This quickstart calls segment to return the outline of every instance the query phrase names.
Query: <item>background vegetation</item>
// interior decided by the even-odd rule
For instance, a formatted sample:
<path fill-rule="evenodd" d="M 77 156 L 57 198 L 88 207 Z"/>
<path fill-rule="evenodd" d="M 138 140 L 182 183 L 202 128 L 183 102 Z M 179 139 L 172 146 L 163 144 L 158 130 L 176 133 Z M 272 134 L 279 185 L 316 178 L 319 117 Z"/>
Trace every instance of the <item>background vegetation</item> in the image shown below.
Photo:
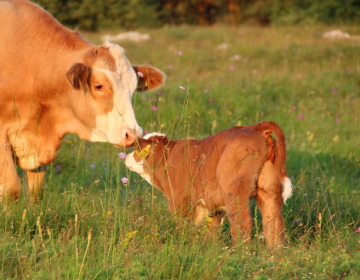
<path fill-rule="evenodd" d="M 327 41 L 320 36 L 328 27 L 317 25 L 313 27 L 240 27 L 235 29 L 217 25 L 212 27 L 181 27 L 150 30 L 151 40 L 142 43 L 122 42 L 132 64 L 152 64 L 168 74 L 165 88 L 155 92 L 134 94 L 133 102 L 137 119 L 145 131 L 161 131 L 175 138 L 194 136 L 199 139 L 234 125 L 248 125 L 264 120 L 273 120 L 280 124 L 286 135 L 288 154 L 287 168 L 294 185 L 294 195 L 283 209 L 287 229 L 285 248 L 274 252 L 267 249 L 261 236 L 261 216 L 253 203 L 252 210 L 255 227 L 251 245 L 240 242 L 232 247 L 227 222 L 216 239 L 211 239 L 205 225 L 198 229 L 181 219 L 169 215 L 166 199 L 138 176 L 129 172 L 117 154 L 126 151 L 104 144 L 83 142 L 73 135 L 66 137 L 55 161 L 49 170 L 44 190 L 44 199 L 36 204 L 30 204 L 27 198 L 21 198 L 18 204 L 0 204 L 0 279 L 275 279 L 360 279 L 360 233 L 355 232 L 360 226 L 360 82 L 359 40 Z M 101 33 L 90 33 L 85 36 L 95 44 L 100 43 Z M 343 31 L 360 35 L 360 27 L 343 27 Z M 124 176 L 131 179 L 126 185 L 120 181 Z"/>
<path fill-rule="evenodd" d="M 131 29 L 145 27 L 160 27 L 165 25 L 194 24 L 209 25 L 217 22 L 228 23 L 234 25 L 244 22 L 284 25 L 293 24 L 304 24 L 325 23 L 329 24 L 348 23 L 360 23 L 360 0 L 354 0 L 277 0 L 159 0 L 77 0 L 34 0 L 57 18 L 62 23 L 72 27 L 78 27 L 82 29 L 95 30 L 106 28 L 120 28 Z"/>

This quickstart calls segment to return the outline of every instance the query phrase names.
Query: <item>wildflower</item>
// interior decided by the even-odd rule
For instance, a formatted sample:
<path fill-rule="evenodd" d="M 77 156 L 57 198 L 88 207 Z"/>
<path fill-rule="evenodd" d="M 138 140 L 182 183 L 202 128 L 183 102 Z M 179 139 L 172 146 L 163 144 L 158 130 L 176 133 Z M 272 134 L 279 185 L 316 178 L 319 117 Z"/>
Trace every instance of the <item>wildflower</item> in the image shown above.
<path fill-rule="evenodd" d="M 150 133 L 149 132 L 148 130 L 145 130 L 145 135 Z"/>
<path fill-rule="evenodd" d="M 103 165 L 104 167 L 106 164 L 106 162 L 104 162 Z"/>
<path fill-rule="evenodd" d="M 107 170 L 106 166 L 104 169 L 105 173 Z"/>
<path fill-rule="evenodd" d="M 229 70 L 234 70 L 234 66 L 232 65 L 230 65 Z"/>
<path fill-rule="evenodd" d="M 126 177 L 123 177 L 121 180 L 123 184 L 127 184 L 129 181 L 130 180 Z"/>
<path fill-rule="evenodd" d="M 336 87 L 335 89 L 334 87 L 332 90 L 333 93 L 336 93 L 337 91 Z"/>
<path fill-rule="evenodd" d="M 155 101 L 154 97 L 153 99 L 152 97 L 150 101 L 153 103 Z"/>
<path fill-rule="evenodd" d="M 339 123 L 340 121 L 340 119 L 337 119 L 336 122 Z"/>
<path fill-rule="evenodd" d="M 173 69 L 173 66 L 171 65 L 168 66 L 169 69 Z"/>
<path fill-rule="evenodd" d="M 178 51 L 177 55 L 178 54 L 180 57 L 182 55 L 182 51 Z"/>
<path fill-rule="evenodd" d="M 299 115 L 298 119 L 301 120 L 303 119 L 303 115 Z"/>
<path fill-rule="evenodd" d="M 163 93 L 160 91 L 156 94 L 161 95 Z"/>
<path fill-rule="evenodd" d="M 259 71 L 257 69 L 253 69 L 252 72 L 254 74 L 255 74 Z"/>
<path fill-rule="evenodd" d="M 182 90 L 185 90 L 185 87 L 181 86 L 178 87 Z"/>
<path fill-rule="evenodd" d="M 95 164 L 91 164 L 90 168 L 91 166 L 91 170 L 93 170 L 95 168 Z"/>
<path fill-rule="evenodd" d="M 301 222 L 301 220 L 299 219 L 298 220 L 297 218 L 296 223 L 298 226 Z"/>
<path fill-rule="evenodd" d="M 180 120 L 180 115 L 177 116 L 178 120 Z"/>
<path fill-rule="evenodd" d="M 360 226 L 359 228 L 355 230 L 355 233 L 360 233 Z"/>
<path fill-rule="evenodd" d="M 143 78 L 144 76 L 145 75 L 141 72 L 137 72 L 138 76 Z"/>
<path fill-rule="evenodd" d="M 293 105 L 292 110 L 296 110 L 296 106 L 294 106 Z"/>
<path fill-rule="evenodd" d="M 119 159 L 125 159 L 126 157 L 126 153 L 122 152 L 121 152 L 117 155 L 121 158 Z"/>
<path fill-rule="evenodd" d="M 155 106 L 153 106 L 152 109 L 153 111 L 157 111 L 158 108 Z"/>
<path fill-rule="evenodd" d="M 135 201 L 138 203 L 142 200 L 140 198 Z"/>
<path fill-rule="evenodd" d="M 213 101 L 212 97 L 209 101 L 211 104 Z"/>
<path fill-rule="evenodd" d="M 57 170 L 60 170 L 61 168 L 60 164 L 59 166 L 58 164 L 56 167 Z"/>
<path fill-rule="evenodd" d="M 208 89 L 206 89 L 205 88 L 204 93 L 207 93 L 208 91 Z"/>

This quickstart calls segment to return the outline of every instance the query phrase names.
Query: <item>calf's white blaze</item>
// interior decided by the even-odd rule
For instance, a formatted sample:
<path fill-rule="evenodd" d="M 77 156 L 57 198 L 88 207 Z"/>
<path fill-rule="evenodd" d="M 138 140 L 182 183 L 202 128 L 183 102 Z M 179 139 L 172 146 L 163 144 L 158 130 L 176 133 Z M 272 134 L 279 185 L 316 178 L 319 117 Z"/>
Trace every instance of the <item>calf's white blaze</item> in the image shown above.
<path fill-rule="evenodd" d="M 135 152 L 131 152 L 133 153 L 128 154 L 125 160 L 125 165 L 132 171 L 137 173 L 150 184 L 152 185 L 151 179 L 150 175 L 146 173 L 143 167 L 144 163 L 144 160 L 139 161 L 141 162 L 136 162 L 134 156 Z"/>

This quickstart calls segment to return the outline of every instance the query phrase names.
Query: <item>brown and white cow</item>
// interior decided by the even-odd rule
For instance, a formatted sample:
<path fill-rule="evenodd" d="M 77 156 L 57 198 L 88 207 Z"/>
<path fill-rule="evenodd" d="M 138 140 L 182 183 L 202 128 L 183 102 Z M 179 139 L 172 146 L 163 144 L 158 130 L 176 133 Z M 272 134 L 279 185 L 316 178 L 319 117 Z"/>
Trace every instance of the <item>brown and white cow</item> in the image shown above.
<path fill-rule="evenodd" d="M 221 217 L 220 212 L 226 211 L 231 227 L 231 235 L 236 242 L 239 225 L 241 235 L 245 238 L 251 238 L 252 220 L 249 208 L 249 202 L 252 197 L 256 198 L 258 206 L 262 214 L 263 232 L 269 246 L 283 245 L 285 227 L 281 212 L 283 202 L 291 196 L 292 186 L 285 167 L 286 155 L 285 140 L 283 132 L 275 122 L 263 122 L 257 125 L 242 127 L 233 127 L 201 140 L 186 139 L 174 141 L 168 140 L 165 135 L 157 134 L 146 135 L 143 139 L 138 139 L 138 144 L 136 150 L 127 156 L 125 163 L 129 169 L 138 173 L 151 184 L 164 193 L 169 203 L 169 210 L 173 213 L 193 218 L 196 225 L 200 225 L 206 215 L 213 216 L 212 227 L 218 227 Z M 277 141 L 272 138 L 272 132 L 277 137 Z"/>
<path fill-rule="evenodd" d="M 15 168 L 14 159 L 21 168 L 27 171 L 29 189 L 36 195 L 41 186 L 45 173 L 43 166 L 53 161 L 62 139 L 66 133 L 76 134 L 82 139 L 94 142 L 107 142 L 120 146 L 132 146 L 137 136 L 141 136 L 142 131 L 136 121 L 131 102 L 133 93 L 137 89 L 141 91 L 158 88 L 163 84 L 165 77 L 161 71 L 149 66 L 132 66 L 126 57 L 123 49 L 117 45 L 106 42 L 97 47 L 88 43 L 76 32 L 70 30 L 61 25 L 48 13 L 38 6 L 26 0 L 0 0 L 0 151 L 0 195 L 17 195 L 21 188 L 20 181 Z"/>

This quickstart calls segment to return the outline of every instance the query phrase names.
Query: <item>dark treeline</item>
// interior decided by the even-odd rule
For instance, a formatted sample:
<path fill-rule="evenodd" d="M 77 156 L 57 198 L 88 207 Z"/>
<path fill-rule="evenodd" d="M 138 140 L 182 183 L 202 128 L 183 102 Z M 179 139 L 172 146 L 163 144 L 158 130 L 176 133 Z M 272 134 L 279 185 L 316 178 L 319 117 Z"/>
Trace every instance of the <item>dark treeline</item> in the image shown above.
<path fill-rule="evenodd" d="M 83 29 L 94 30 L 105 28 L 116 28 L 135 29 L 143 26 L 150 27 L 159 27 L 165 25 L 191 24 L 202 25 L 210 25 L 216 22 L 221 22 L 234 25 L 249 21 L 262 24 L 301 24 L 324 23 L 329 24 L 346 23 L 360 23 L 360 0 L 97 0 L 33 0 L 52 14 L 61 22 L 66 25 Z"/>

